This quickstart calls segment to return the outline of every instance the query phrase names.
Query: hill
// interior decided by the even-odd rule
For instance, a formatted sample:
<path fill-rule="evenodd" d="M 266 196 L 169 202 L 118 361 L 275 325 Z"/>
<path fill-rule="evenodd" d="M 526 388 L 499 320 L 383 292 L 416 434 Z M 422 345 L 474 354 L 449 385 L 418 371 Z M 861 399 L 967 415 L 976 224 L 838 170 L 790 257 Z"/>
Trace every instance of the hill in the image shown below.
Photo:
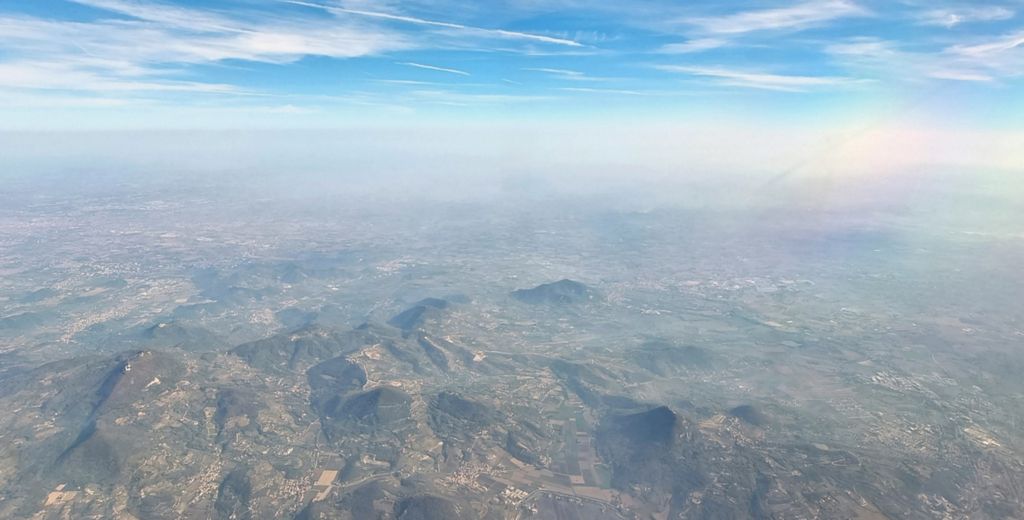
<path fill-rule="evenodd" d="M 392 326 L 400 329 L 404 332 L 409 332 L 419 327 L 428 319 L 437 316 L 443 310 L 449 307 L 450 303 L 446 300 L 435 298 L 426 298 L 418 302 L 409 308 L 389 319 L 387 323 Z"/>
<path fill-rule="evenodd" d="M 310 325 L 290 332 L 286 332 L 235 347 L 231 352 L 255 368 L 266 371 L 291 371 L 308 367 L 321 361 L 354 351 L 366 342 L 366 335 L 356 332 L 344 334 L 316 325 Z"/>
<path fill-rule="evenodd" d="M 511 293 L 512 297 L 521 302 L 534 305 L 546 304 L 565 305 L 578 304 L 598 299 L 597 293 L 585 284 L 567 279 L 539 285 L 533 288 L 516 290 Z"/>

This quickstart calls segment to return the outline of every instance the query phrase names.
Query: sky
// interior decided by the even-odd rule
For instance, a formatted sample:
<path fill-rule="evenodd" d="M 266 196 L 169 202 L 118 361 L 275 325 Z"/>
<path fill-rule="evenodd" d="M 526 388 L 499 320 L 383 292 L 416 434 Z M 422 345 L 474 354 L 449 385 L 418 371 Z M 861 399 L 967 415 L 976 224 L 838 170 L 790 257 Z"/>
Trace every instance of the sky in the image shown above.
<path fill-rule="evenodd" d="M 812 136 L 869 135 L 872 148 L 916 146 L 927 155 L 971 142 L 959 159 L 989 154 L 1003 166 L 1024 158 L 1016 150 L 1024 129 L 1024 0 L 817 0 L 813 1 L 523 0 L 466 1 L 460 0 L 0 0 L 0 130 L 271 129 L 493 125 L 563 125 L 601 135 L 601 124 L 634 129 L 657 140 L 664 125 L 683 125 L 698 142 L 704 132 L 770 149 L 782 134 L 794 134 L 788 146 Z"/>
<path fill-rule="evenodd" d="M 1010 124 L 1023 112 L 1024 2 L 951 2 L 942 0 L 695 1 L 504 0 L 489 2 L 446 0 L 233 0 L 158 2 L 146 0 L 2 0 L 0 4 L 0 107 L 17 113 L 7 125 L 47 118 L 100 126 L 143 111 L 154 115 L 153 125 L 182 123 L 181 117 L 244 122 L 248 111 L 267 121 L 343 122 L 346 117 L 384 121 L 415 117 L 534 117 L 555 114 L 566 117 L 734 114 L 752 111 L 801 118 L 907 104 L 905 108 L 960 110 L 978 126 Z"/>

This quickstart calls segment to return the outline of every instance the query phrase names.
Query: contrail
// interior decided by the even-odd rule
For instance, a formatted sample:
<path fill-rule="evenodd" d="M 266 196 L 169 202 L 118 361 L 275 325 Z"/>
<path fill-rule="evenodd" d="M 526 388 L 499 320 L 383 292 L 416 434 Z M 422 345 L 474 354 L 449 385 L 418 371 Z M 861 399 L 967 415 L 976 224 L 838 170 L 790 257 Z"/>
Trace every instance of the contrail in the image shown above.
<path fill-rule="evenodd" d="M 397 64 L 429 70 L 437 71 L 461 75 L 466 76 L 470 76 L 471 74 L 465 71 L 459 70 L 457 69 L 447 68 L 430 65 L 412 62 L 396 62 Z"/>
<path fill-rule="evenodd" d="M 438 21 L 414 17 L 381 12 L 350 9 L 325 5 L 299 0 L 281 0 L 285 3 L 321 9 L 334 13 L 341 13 L 389 20 L 421 25 L 427 25 L 490 34 L 498 37 L 530 40 L 554 44 L 576 47 L 582 47 L 582 44 L 573 40 L 528 33 L 498 29 L 489 29 L 454 23 Z"/>

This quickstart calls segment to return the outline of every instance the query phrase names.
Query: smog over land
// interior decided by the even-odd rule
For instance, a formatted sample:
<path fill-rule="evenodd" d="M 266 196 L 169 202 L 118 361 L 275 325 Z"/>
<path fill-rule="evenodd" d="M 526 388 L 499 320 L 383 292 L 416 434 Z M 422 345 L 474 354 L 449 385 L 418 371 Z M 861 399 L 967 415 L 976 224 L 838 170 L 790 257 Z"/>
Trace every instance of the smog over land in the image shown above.
<path fill-rule="evenodd" d="M 0 519 L 553 519 L 1024 519 L 1024 144 L 1020 2 L 756 2 L 498 2 L 491 6 L 446 0 L 327 2 L 48 0 L 45 6 L 0 6 L 0 373 Z"/>

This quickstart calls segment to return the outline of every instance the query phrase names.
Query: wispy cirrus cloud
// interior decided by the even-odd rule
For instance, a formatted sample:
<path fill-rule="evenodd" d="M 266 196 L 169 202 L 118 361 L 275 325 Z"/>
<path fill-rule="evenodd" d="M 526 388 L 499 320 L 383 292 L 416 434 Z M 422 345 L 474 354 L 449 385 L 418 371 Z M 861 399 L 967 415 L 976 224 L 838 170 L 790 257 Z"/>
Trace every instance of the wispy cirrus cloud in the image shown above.
<path fill-rule="evenodd" d="M 71 2 L 110 12 L 121 14 L 133 18 L 156 23 L 169 27 L 185 28 L 191 31 L 200 32 L 243 32 L 247 31 L 240 24 L 228 17 L 207 11 L 164 4 L 121 0 L 68 0 Z"/>
<path fill-rule="evenodd" d="M 701 52 L 709 50 L 721 48 L 730 45 L 730 40 L 723 38 L 697 38 L 683 42 L 666 44 L 658 48 L 657 52 L 665 54 L 687 54 Z"/>
<path fill-rule="evenodd" d="M 51 92 L 25 92 L 14 89 L 5 89 L 0 86 L 0 107 L 11 109 L 77 109 L 81 108 L 102 109 L 120 108 L 145 105 L 145 100 L 125 98 L 116 96 L 98 95 L 71 95 L 55 94 Z"/>
<path fill-rule="evenodd" d="M 941 67 L 932 69 L 927 72 L 927 77 L 936 79 L 940 79 L 956 81 L 975 82 L 991 82 L 995 80 L 993 76 L 984 73 L 967 70 L 950 68 L 944 68 Z"/>
<path fill-rule="evenodd" d="M 680 20 L 685 23 L 696 27 L 709 34 L 732 35 L 771 30 L 795 30 L 813 27 L 841 18 L 870 15 L 870 11 L 856 3 L 848 0 L 823 0 L 806 2 L 790 6 L 768 9 L 745 11 L 727 15 L 712 17 L 694 17 Z"/>
<path fill-rule="evenodd" d="M 836 64 L 856 73 L 884 79 L 889 82 L 910 81 L 920 82 L 929 79 L 966 82 L 995 82 L 1024 75 L 1024 32 L 1017 32 L 993 38 L 975 39 L 969 43 L 956 44 L 931 50 L 908 48 L 900 42 L 875 38 L 858 38 L 826 45 L 823 50 L 835 59 Z"/>
<path fill-rule="evenodd" d="M 233 59 L 266 62 L 288 62 L 307 56 L 350 58 L 409 48 L 415 45 L 405 34 L 386 28 L 354 23 L 340 23 L 308 17 L 271 18 L 261 14 L 241 12 L 229 17 L 205 10 L 145 2 L 127 2 L 123 0 L 73 0 L 79 3 L 125 16 L 132 20 L 106 19 L 90 23 L 67 23 L 57 29 L 66 29 L 60 41 L 75 43 L 82 51 L 89 52 L 91 46 L 108 54 L 118 50 L 112 47 L 134 39 L 134 44 L 124 45 L 119 53 L 143 61 L 181 63 L 212 62 Z"/>
<path fill-rule="evenodd" d="M 551 100 L 551 96 L 479 93 L 445 90 L 414 90 L 403 94 L 402 101 L 416 103 L 427 103 L 457 106 L 464 106 L 480 104 L 495 105 L 502 105 L 528 103 Z"/>
<path fill-rule="evenodd" d="M 568 92 L 594 94 L 610 94 L 615 95 L 638 96 L 660 95 L 660 92 L 651 92 L 638 90 L 622 89 L 597 88 L 579 87 L 562 87 L 557 90 Z"/>
<path fill-rule="evenodd" d="M 761 33 L 785 31 L 794 32 L 823 26 L 844 18 L 869 16 L 872 12 L 851 0 L 821 0 L 800 3 L 776 8 L 745 10 L 717 16 L 691 16 L 675 19 L 673 24 L 688 27 L 689 40 L 660 46 L 654 51 L 663 54 L 692 54 L 735 45 L 738 41 Z"/>
<path fill-rule="evenodd" d="M 981 43 L 971 44 L 961 44 L 955 45 L 947 49 L 950 53 L 962 56 L 981 59 L 990 57 L 1018 49 L 1024 47 L 1024 30 L 998 38 L 994 40 Z"/>
<path fill-rule="evenodd" d="M 524 71 L 544 73 L 543 74 L 566 80 L 586 82 L 600 82 L 613 80 L 613 78 L 593 76 L 583 72 L 575 70 L 554 68 L 534 67 L 523 68 Z"/>
<path fill-rule="evenodd" d="M 229 17 L 203 10 L 145 2 L 127 2 L 120 0 L 77 0 L 82 4 L 111 14 L 86 21 L 49 20 L 27 15 L 0 16 L 0 47 L 8 58 L 0 63 L 6 69 L 0 84 L 10 88 L 59 90 L 88 92 L 111 91 L 150 93 L 187 91 L 211 94 L 239 94 L 247 90 L 220 83 L 188 78 L 188 67 L 234 60 L 270 63 L 288 63 L 310 55 L 350 58 L 409 48 L 413 45 L 403 34 L 388 29 L 302 18 L 286 20 L 240 15 Z"/>
<path fill-rule="evenodd" d="M 942 62 L 947 66 L 957 67 L 961 73 L 961 79 L 988 77 L 995 79 L 1006 79 L 1024 76 L 1024 30 L 984 41 L 967 44 L 959 44 L 948 47 L 942 52 Z M 952 79 L 948 75 L 946 79 Z"/>
<path fill-rule="evenodd" d="M 980 22 L 988 22 L 1008 20 L 1014 17 L 1016 13 L 1012 10 L 1002 6 L 968 6 L 956 8 L 928 9 L 916 14 L 917 22 L 922 25 L 938 26 L 952 28 L 962 24 Z"/>
<path fill-rule="evenodd" d="M 134 92 L 138 91 L 159 92 L 191 92 L 245 94 L 245 91 L 229 84 L 186 81 L 162 80 L 157 81 L 123 76 L 113 78 L 101 72 L 94 72 L 82 67 L 66 63 L 50 63 L 34 62 L 14 62 L 0 63 L 0 87 L 12 88 L 52 90 L 82 90 L 96 92 Z"/>
<path fill-rule="evenodd" d="M 374 81 L 379 83 L 401 85 L 414 85 L 419 86 L 436 85 L 440 83 L 436 82 L 418 80 L 398 79 L 378 79 Z"/>
<path fill-rule="evenodd" d="M 884 58 L 892 58 L 897 52 L 897 44 L 892 41 L 877 38 L 861 37 L 856 37 L 831 43 L 825 46 L 824 50 L 827 54 L 850 57 L 856 59 L 865 57 Z"/>
<path fill-rule="evenodd" d="M 792 92 L 803 92 L 816 88 L 846 86 L 865 82 L 854 78 L 833 76 L 787 75 L 741 70 L 719 67 L 664 65 L 655 66 L 660 70 L 713 79 L 719 84 L 724 85 L 758 89 Z"/>

